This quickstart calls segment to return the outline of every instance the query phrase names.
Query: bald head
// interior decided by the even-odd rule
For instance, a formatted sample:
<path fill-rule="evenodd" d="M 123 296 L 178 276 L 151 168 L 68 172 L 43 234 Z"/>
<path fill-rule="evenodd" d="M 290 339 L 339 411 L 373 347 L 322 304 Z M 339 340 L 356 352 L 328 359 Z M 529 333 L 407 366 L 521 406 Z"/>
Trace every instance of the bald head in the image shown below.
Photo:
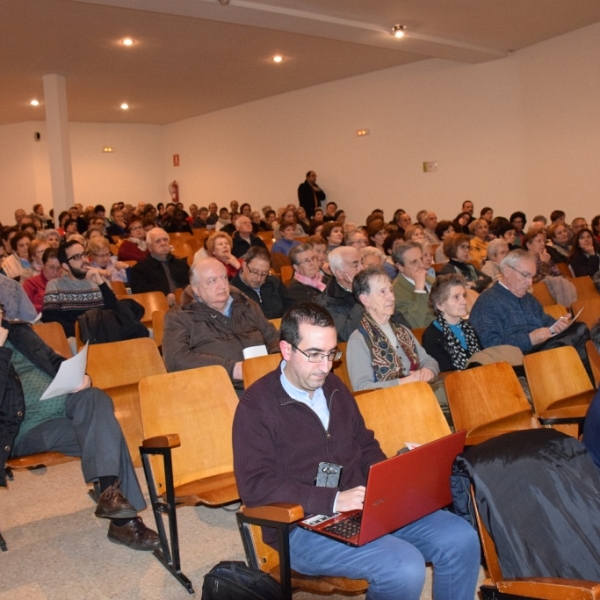
<path fill-rule="evenodd" d="M 230 288 L 226 268 L 222 262 L 212 257 L 208 257 L 199 260 L 194 263 L 190 271 L 190 284 L 197 298 L 208 306 L 222 313 L 230 296 Z"/>
<path fill-rule="evenodd" d="M 150 252 L 153 257 L 159 260 L 165 260 L 170 253 L 170 242 L 168 233 L 164 230 L 160 228 L 154 228 L 147 232 L 146 239 L 147 245 Z"/>

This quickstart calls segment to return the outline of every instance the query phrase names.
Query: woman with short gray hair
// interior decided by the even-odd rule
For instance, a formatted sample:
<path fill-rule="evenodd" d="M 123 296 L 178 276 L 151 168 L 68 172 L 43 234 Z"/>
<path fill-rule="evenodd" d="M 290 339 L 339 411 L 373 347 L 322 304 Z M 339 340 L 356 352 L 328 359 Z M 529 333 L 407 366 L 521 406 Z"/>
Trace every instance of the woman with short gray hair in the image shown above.
<path fill-rule="evenodd" d="M 501 278 L 501 271 L 500 264 L 509 251 L 508 243 L 503 238 L 498 238 L 491 241 L 488 245 L 487 251 L 488 255 L 488 259 L 482 268 L 481 271 L 495 281 Z"/>

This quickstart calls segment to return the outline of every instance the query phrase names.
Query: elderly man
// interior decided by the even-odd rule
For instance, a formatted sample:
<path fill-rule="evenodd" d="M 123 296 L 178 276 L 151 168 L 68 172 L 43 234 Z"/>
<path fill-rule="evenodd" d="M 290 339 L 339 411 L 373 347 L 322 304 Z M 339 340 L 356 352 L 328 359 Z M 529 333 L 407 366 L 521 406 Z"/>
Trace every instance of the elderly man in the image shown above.
<path fill-rule="evenodd" d="M 423 231 L 426 239 L 429 243 L 433 245 L 440 244 L 441 241 L 435 232 L 438 223 L 437 214 L 433 211 L 426 211 L 422 218 L 421 222 L 424 228 Z"/>
<path fill-rule="evenodd" d="M 176 303 L 175 294 L 176 288 L 184 288 L 189 282 L 187 260 L 172 256 L 168 232 L 160 228 L 153 228 L 146 234 L 146 245 L 151 254 L 131 268 L 131 287 L 133 293 L 139 293 L 159 291 L 165 294 L 170 307 Z"/>
<path fill-rule="evenodd" d="M 266 245 L 260 237 L 253 235 L 253 228 L 252 223 L 249 217 L 244 215 L 240 215 L 235 222 L 235 231 L 232 237 L 233 244 L 232 249 L 232 254 L 237 258 L 243 257 L 251 247 L 260 247 L 266 250 Z"/>
<path fill-rule="evenodd" d="M 326 287 L 322 280 L 322 274 L 319 268 L 319 261 L 311 245 L 307 243 L 302 243 L 291 250 L 289 255 L 294 271 L 294 276 L 291 282 L 287 285 L 288 294 L 296 304 L 308 302 L 316 302 L 323 293 Z"/>
<path fill-rule="evenodd" d="M 105 271 L 101 269 L 92 267 L 87 261 L 84 248 L 78 241 L 72 240 L 61 246 L 58 250 L 58 259 L 66 276 L 55 278 L 47 283 L 42 306 L 42 322 L 59 322 L 62 326 L 67 337 L 75 337 L 75 323 L 79 316 L 92 309 L 114 309 L 117 300 L 112 290 L 103 278 Z"/>
<path fill-rule="evenodd" d="M 269 253 L 264 247 L 251 247 L 244 256 L 241 269 L 231 280 L 230 284 L 242 292 L 259 305 L 263 313 L 267 319 L 281 318 L 286 310 L 295 304 L 288 294 L 286 288 L 283 283 L 278 277 L 270 275 L 271 262 Z"/>
<path fill-rule="evenodd" d="M 481 294 L 473 306 L 469 319 L 485 348 L 505 344 L 519 347 L 524 353 L 528 353 L 566 345 L 573 345 L 586 366 L 587 364 L 585 344 L 589 337 L 589 331 L 583 323 L 573 322 L 565 317 L 556 320 L 544 312 L 541 304 L 528 291 L 536 271 L 536 263 L 526 251 L 518 249 L 511 252 L 503 259 L 500 265 L 503 278 Z"/>
<path fill-rule="evenodd" d="M 317 176 L 313 170 L 306 173 L 306 179 L 298 188 L 298 197 L 299 205 L 303 207 L 305 210 L 307 218 L 311 219 L 313 216 L 316 208 L 321 208 L 321 202 L 324 202 L 326 198 L 326 193 L 316 184 Z"/>
<path fill-rule="evenodd" d="M 109 540 L 136 550 L 153 550 L 161 545 L 157 534 L 146 527 L 137 513 L 146 506 L 121 429 L 115 417 L 111 399 L 102 390 L 91 387 L 91 380 L 86 376 L 81 386 L 71 393 L 40 400 L 64 359 L 48 347 L 27 324 L 4 321 L 3 308 L 0 304 L 0 404 L 4 413 L 0 425 L 0 485 L 6 486 L 4 465 L 9 455 L 20 456 L 50 451 L 60 452 L 70 456 L 81 457 L 81 468 L 86 482 L 98 482 L 101 492 L 95 512 L 96 517 L 111 519 L 108 534 Z"/>
<path fill-rule="evenodd" d="M 363 508 L 367 470 L 373 464 L 386 459 L 372 431 L 366 428 L 353 396 L 340 380 L 330 372 L 338 351 L 334 323 L 327 311 L 315 304 L 301 304 L 289 311 L 282 320 L 280 348 L 285 362 L 247 389 L 237 408 L 233 426 L 234 469 L 242 501 L 249 507 L 278 502 L 300 504 L 305 512 L 326 515 Z M 464 520 L 447 511 L 437 511 L 362 547 L 352 547 L 292 525 L 289 538 L 291 568 L 306 575 L 325 575 L 367 579 L 369 583 L 368 597 L 374 600 L 420 599 L 425 579 L 425 562 L 433 562 L 434 578 L 433 596 L 437 599 L 465 600 L 474 596 L 479 568 L 480 548 L 476 533 Z M 342 478 L 333 486 L 315 486 L 315 477 L 323 461 L 342 466 Z M 264 528 L 265 543 L 275 546 L 277 542 L 275 531 Z"/>
<path fill-rule="evenodd" d="M 267 353 L 278 353 L 278 333 L 274 326 L 266 320 L 259 306 L 240 291 L 230 287 L 225 267 L 221 261 L 211 257 L 196 261 L 190 271 L 190 285 L 182 294 L 182 304 L 173 308 L 166 314 L 164 325 L 163 354 L 168 371 L 177 371 L 212 365 L 220 365 L 225 368 L 237 389 L 243 389 L 242 378 L 242 363 L 244 359 L 244 350 L 258 346 L 266 346 Z"/>
<path fill-rule="evenodd" d="M 366 233 L 362 230 L 358 229 L 354 229 L 347 233 L 344 239 L 344 245 L 353 247 L 360 251 L 363 248 L 369 245 L 368 240 Z"/>
<path fill-rule="evenodd" d="M 392 259 L 399 272 L 398 276 L 394 280 L 393 287 L 396 310 L 402 313 L 408 322 L 411 328 L 421 328 L 426 327 L 433 321 L 435 317 L 429 305 L 429 290 L 434 281 L 428 278 L 426 269 L 423 264 L 423 251 L 419 243 L 410 241 L 395 247 L 392 253 Z"/>

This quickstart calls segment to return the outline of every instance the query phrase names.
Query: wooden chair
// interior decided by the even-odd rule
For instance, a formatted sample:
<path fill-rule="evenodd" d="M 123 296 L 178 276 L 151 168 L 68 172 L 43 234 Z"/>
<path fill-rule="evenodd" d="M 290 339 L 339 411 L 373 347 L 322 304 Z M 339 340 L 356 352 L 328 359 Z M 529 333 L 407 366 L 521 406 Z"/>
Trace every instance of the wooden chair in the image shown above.
<path fill-rule="evenodd" d="M 349 390 L 353 390 L 353 389 L 348 371 L 346 354 L 347 350 L 347 342 L 340 342 L 337 346 L 342 353 L 342 356 L 340 360 L 333 363 L 332 370 L 343 382 L 347 386 Z"/>
<path fill-rule="evenodd" d="M 169 308 L 165 295 L 161 292 L 144 292 L 146 293 L 131 294 L 123 296 L 118 295 L 117 299 L 132 299 L 136 301 L 144 307 L 144 314 L 141 321 L 148 328 L 152 327 L 152 318 L 153 312 L 158 311 L 167 312 Z"/>
<path fill-rule="evenodd" d="M 280 272 L 282 281 L 285 286 L 289 285 L 293 278 L 294 273 L 293 266 L 283 265 Z"/>
<path fill-rule="evenodd" d="M 281 361 L 283 356 L 279 353 L 251 358 L 244 360 L 242 364 L 242 368 L 244 387 L 246 389 L 256 381 L 268 373 L 277 368 Z"/>
<path fill-rule="evenodd" d="M 166 369 L 155 342 L 148 337 L 130 340 L 89 346 L 87 371 L 92 379 L 93 385 L 105 391 L 113 400 L 115 415 L 121 426 L 134 466 L 141 466 L 139 447 L 143 438 L 138 387 L 139 381 L 146 376 L 165 373 Z"/>
<path fill-rule="evenodd" d="M 424 327 L 422 328 L 416 328 L 411 330 L 411 332 L 420 344 L 422 345 L 422 337 L 424 332 L 426 328 Z"/>
<path fill-rule="evenodd" d="M 567 308 L 560 304 L 555 304 L 548 306 L 542 306 L 545 313 L 551 316 L 555 319 L 559 319 L 560 317 L 569 315 Z"/>
<path fill-rule="evenodd" d="M 280 329 L 281 323 L 282 318 L 276 318 L 274 319 L 269 319 L 269 322 L 278 330 Z"/>
<path fill-rule="evenodd" d="M 600 295 L 597 294 L 596 297 L 588 297 L 581 299 L 578 296 L 578 300 L 572 304 L 573 315 L 576 316 L 583 307 L 581 314 L 577 317 L 577 321 L 580 322 L 585 323 L 587 327 L 591 329 L 600 318 Z"/>
<path fill-rule="evenodd" d="M 599 295 L 597 290 L 591 277 L 588 276 L 572 277 L 570 280 L 574 285 L 576 289 L 577 293 L 577 297 L 578 301 L 590 299 L 596 299 Z"/>
<path fill-rule="evenodd" d="M 597 389 L 600 385 L 600 354 L 592 340 L 588 340 L 586 343 L 586 349 L 588 360 L 590 364 L 596 387 Z"/>
<path fill-rule="evenodd" d="M 568 264 L 566 263 L 556 263 L 556 265 L 560 272 L 563 277 L 568 278 L 573 278 L 573 274 L 570 269 Z"/>
<path fill-rule="evenodd" d="M 162 311 L 154 311 L 152 314 L 152 325 L 153 337 L 154 341 L 159 349 L 162 347 L 162 343 L 164 335 L 164 319 L 165 313 Z"/>
<path fill-rule="evenodd" d="M 125 261 L 119 261 L 126 263 L 130 268 L 136 265 L 138 261 L 134 260 L 127 260 Z"/>
<path fill-rule="evenodd" d="M 272 252 L 271 255 L 271 264 L 272 268 L 277 276 L 281 276 L 281 270 L 282 266 L 291 266 L 291 262 L 288 256 L 280 252 Z"/>
<path fill-rule="evenodd" d="M 356 397 L 357 404 L 368 428 L 373 430 L 383 452 L 389 457 L 393 456 L 408 442 L 423 444 L 448 435 L 451 431 L 431 387 L 426 382 L 416 382 L 393 387 L 383 388 L 367 392 Z"/>
<path fill-rule="evenodd" d="M 239 499 L 233 469 L 232 426 L 238 398 L 225 369 L 219 365 L 146 377 L 139 382 L 139 391 L 144 439 L 140 448 L 144 469 L 162 548 L 153 553 L 189 592 L 193 593 L 191 582 L 181 571 L 180 565 L 176 507 L 181 505 L 194 506 L 201 504 L 216 506 L 230 503 Z M 167 540 L 162 514 L 167 514 L 170 533 L 170 546 Z"/>
<path fill-rule="evenodd" d="M 541 281 L 532 285 L 532 294 L 540 303 L 544 307 L 554 305 L 556 304 L 556 300 L 554 298 L 550 293 L 546 284 L 544 281 Z"/>
<path fill-rule="evenodd" d="M 512 368 L 508 363 L 501 362 L 465 370 L 448 373 L 445 379 L 445 386 L 454 425 L 457 430 L 463 429 L 467 431 L 466 445 L 473 445 L 509 431 L 540 427 Z"/>
<path fill-rule="evenodd" d="M 124 282 L 118 281 L 111 281 L 110 285 L 115 295 L 127 295 L 127 288 Z"/>
<path fill-rule="evenodd" d="M 40 323 L 40 322 L 32 326 L 33 329 L 40 338 L 51 348 L 57 353 L 66 358 L 71 358 L 73 355 L 72 351 L 67 339 L 63 328 L 61 324 L 57 322 Z"/>
<path fill-rule="evenodd" d="M 269 250 L 271 248 L 274 242 L 273 235 L 273 231 L 260 231 L 255 234 L 265 243 L 265 244 Z"/>
<path fill-rule="evenodd" d="M 538 418 L 543 425 L 576 423 L 582 424 L 595 391 L 583 364 L 575 349 L 569 345 L 530 354 L 524 356 L 524 366 L 535 411 Z"/>

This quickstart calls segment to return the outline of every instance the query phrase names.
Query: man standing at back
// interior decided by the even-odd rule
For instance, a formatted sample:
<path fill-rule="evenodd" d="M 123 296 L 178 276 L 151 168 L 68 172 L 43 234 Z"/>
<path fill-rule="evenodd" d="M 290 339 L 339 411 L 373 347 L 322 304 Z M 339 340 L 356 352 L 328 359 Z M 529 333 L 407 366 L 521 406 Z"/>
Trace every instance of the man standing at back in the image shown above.
<path fill-rule="evenodd" d="M 316 208 L 322 208 L 321 203 L 325 202 L 326 196 L 325 192 L 316 184 L 317 176 L 313 170 L 306 173 L 306 179 L 298 188 L 298 195 L 299 205 L 304 208 L 308 219 L 312 218 Z"/>
<path fill-rule="evenodd" d="M 330 514 L 363 508 L 367 475 L 370 466 L 386 458 L 372 432 L 367 429 L 353 397 L 338 377 L 330 373 L 333 361 L 338 354 L 336 333 L 333 321 L 326 310 L 316 304 L 301 304 L 288 311 L 282 320 L 279 345 L 284 359 L 278 368 L 255 383 L 244 393 L 236 412 L 233 428 L 234 466 L 238 488 L 243 502 L 249 507 L 278 502 L 301 504 L 305 514 Z M 438 600 L 473 600 L 478 575 L 480 551 L 476 533 L 464 520 L 446 511 L 438 511 L 362 547 L 352 547 L 297 527 L 290 529 L 291 567 L 299 573 L 365 579 L 369 581 L 368 600 L 419 600 L 424 583 L 426 561 L 434 565 L 434 597 Z M 341 478 L 336 487 L 316 487 L 315 479 L 320 462 L 333 463 L 342 467 Z M 275 546 L 277 542 L 272 530 L 264 529 L 265 543 Z"/>

